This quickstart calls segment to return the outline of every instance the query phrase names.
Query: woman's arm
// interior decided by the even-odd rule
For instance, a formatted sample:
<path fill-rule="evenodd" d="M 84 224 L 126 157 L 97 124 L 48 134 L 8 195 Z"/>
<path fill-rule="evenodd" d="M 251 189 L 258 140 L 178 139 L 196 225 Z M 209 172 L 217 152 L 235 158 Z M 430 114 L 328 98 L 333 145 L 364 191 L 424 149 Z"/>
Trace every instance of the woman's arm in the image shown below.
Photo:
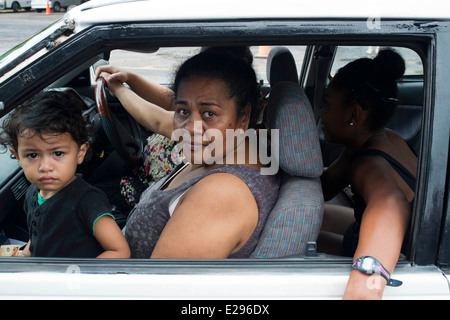
<path fill-rule="evenodd" d="M 118 81 L 122 83 L 127 83 L 130 88 L 138 95 L 144 99 L 166 110 L 172 111 L 174 103 L 174 94 L 171 89 L 156 83 L 150 81 L 140 75 L 129 70 L 109 65 L 100 66 L 96 69 L 95 76 L 97 80 L 101 73 L 109 74 L 108 81 Z"/>
<path fill-rule="evenodd" d="M 388 271 L 392 273 L 398 260 L 406 231 L 408 227 L 410 216 L 410 209 L 409 204 L 393 177 L 391 168 L 381 159 L 370 158 L 360 164 L 354 172 L 352 182 L 357 191 L 362 195 L 367 205 L 362 218 L 358 245 L 353 260 L 366 255 L 372 256 L 379 260 Z M 344 296 L 345 299 L 381 299 L 386 282 L 380 275 L 367 276 L 354 269 L 350 275 Z"/>
<path fill-rule="evenodd" d="M 244 182 L 235 176 L 227 173 L 217 173 L 204 178 L 185 193 L 163 231 L 150 258 L 196 258 L 200 259 L 209 258 L 226 258 L 245 244 L 253 232 L 258 222 L 258 208 L 252 193 Z"/>
<path fill-rule="evenodd" d="M 124 86 L 115 84 L 113 87 L 114 93 L 133 118 L 145 127 L 154 132 L 162 135 L 170 139 L 174 129 L 173 124 L 174 111 L 168 111 L 143 99 Z M 108 88 L 110 88 L 111 81 L 108 85 Z"/>
<path fill-rule="evenodd" d="M 134 92 L 123 85 L 123 80 L 128 78 L 126 77 L 120 77 L 116 75 L 119 73 L 110 74 L 105 71 L 98 74 L 98 76 L 104 77 L 107 82 L 109 91 L 119 99 L 121 103 L 132 117 L 138 121 L 142 125 L 152 131 L 170 138 L 173 131 L 173 123 L 174 111 L 168 111 L 152 103 L 145 100 Z"/>

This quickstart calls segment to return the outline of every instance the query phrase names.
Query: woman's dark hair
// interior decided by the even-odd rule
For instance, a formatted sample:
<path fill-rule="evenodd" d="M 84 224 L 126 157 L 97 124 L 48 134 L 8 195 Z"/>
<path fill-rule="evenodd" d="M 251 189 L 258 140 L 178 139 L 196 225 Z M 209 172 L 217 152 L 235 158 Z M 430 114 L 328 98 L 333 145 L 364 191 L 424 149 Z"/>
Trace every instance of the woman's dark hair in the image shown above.
<path fill-rule="evenodd" d="M 367 123 L 369 130 L 374 131 L 383 128 L 392 117 L 398 104 L 397 93 L 397 82 L 403 75 L 405 71 L 405 63 L 402 57 L 396 52 L 391 49 L 383 49 L 374 59 L 364 58 L 358 59 L 348 64 L 339 70 L 333 79 L 335 88 L 344 92 L 344 98 L 343 102 L 346 106 L 356 100 L 361 106 L 361 107 L 369 112 Z"/>
<path fill-rule="evenodd" d="M 253 55 L 250 49 L 250 47 L 246 46 L 217 46 L 213 47 L 203 47 L 200 52 L 216 53 L 220 53 L 229 55 L 236 58 L 242 59 L 248 64 L 252 67 L 253 61 Z"/>
<path fill-rule="evenodd" d="M 42 138 L 42 134 L 54 134 L 69 133 L 79 146 L 91 140 L 90 129 L 87 122 L 83 117 L 82 112 L 83 102 L 76 94 L 71 92 L 51 91 L 46 91 L 35 96 L 12 111 L 4 121 L 1 127 L 2 131 L 0 135 L 0 144 L 6 149 L 12 146 L 16 151 L 18 148 L 18 138 L 26 131 L 30 131 Z"/>
<path fill-rule="evenodd" d="M 228 88 L 228 96 L 235 99 L 238 113 L 242 110 L 249 104 L 251 105 L 251 113 L 250 117 L 249 128 L 254 128 L 261 112 L 258 102 L 260 95 L 259 86 L 256 79 L 256 75 L 252 67 L 242 59 L 239 59 L 226 54 L 211 52 L 207 50 L 196 55 L 189 59 L 181 66 L 176 75 L 173 88 L 176 95 L 181 81 L 194 76 L 204 77 L 222 80 Z"/>

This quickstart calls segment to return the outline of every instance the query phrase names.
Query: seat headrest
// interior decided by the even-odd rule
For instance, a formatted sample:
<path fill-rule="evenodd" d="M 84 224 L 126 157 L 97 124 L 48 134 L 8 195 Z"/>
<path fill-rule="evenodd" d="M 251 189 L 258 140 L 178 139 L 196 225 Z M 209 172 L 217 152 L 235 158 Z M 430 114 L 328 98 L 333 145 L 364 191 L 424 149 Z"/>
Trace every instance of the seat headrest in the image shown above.
<path fill-rule="evenodd" d="M 266 69 L 267 78 L 271 86 L 272 86 L 281 81 L 289 81 L 294 82 L 298 84 L 299 78 L 296 65 L 295 60 L 291 52 L 285 47 L 275 47 L 270 50 L 267 60 Z"/>
<path fill-rule="evenodd" d="M 318 134 L 310 102 L 304 93 L 297 84 L 290 82 L 278 82 L 271 90 L 267 108 L 267 114 L 268 124 L 270 129 L 279 129 L 279 164 L 281 169 L 290 175 L 306 177 L 317 177 L 321 175 L 323 170 L 323 164 Z"/>

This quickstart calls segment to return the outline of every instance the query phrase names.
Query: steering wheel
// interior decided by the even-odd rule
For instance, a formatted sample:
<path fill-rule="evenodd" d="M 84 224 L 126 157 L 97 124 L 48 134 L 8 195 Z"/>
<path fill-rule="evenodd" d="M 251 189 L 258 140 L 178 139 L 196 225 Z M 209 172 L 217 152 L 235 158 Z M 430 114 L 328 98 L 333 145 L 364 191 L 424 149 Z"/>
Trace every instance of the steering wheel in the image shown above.
<path fill-rule="evenodd" d="M 99 78 L 95 87 L 95 99 L 97 111 L 101 120 L 102 127 L 107 137 L 114 149 L 124 161 L 131 165 L 135 166 L 140 164 L 143 156 L 142 151 L 143 146 L 141 140 L 129 133 L 116 117 L 110 112 L 107 101 L 105 89 L 106 83 L 105 78 Z"/>

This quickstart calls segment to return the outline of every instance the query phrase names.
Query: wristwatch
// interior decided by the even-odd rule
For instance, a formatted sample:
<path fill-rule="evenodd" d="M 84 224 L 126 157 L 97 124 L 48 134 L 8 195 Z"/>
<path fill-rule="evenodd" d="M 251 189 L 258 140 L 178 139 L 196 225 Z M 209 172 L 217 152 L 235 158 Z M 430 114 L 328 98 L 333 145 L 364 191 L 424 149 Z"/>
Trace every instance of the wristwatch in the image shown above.
<path fill-rule="evenodd" d="M 363 273 L 368 275 L 379 274 L 386 279 L 388 286 L 397 287 L 401 285 L 403 281 L 392 279 L 391 278 L 390 274 L 379 261 L 375 258 L 371 256 L 363 256 L 356 259 L 353 264 L 351 269 L 356 269 Z"/>

